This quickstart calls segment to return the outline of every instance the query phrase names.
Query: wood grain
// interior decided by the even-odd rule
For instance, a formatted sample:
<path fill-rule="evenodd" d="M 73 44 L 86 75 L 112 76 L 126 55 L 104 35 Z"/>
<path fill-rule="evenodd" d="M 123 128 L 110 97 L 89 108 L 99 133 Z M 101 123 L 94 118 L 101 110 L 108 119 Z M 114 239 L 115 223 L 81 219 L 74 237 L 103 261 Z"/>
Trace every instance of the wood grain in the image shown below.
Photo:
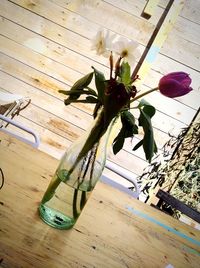
<path fill-rule="evenodd" d="M 160 222 L 189 237 L 196 241 L 200 241 L 200 232 L 140 202 L 121 192 L 102 183 L 98 183 L 92 195 L 75 226 L 72 230 L 64 231 L 56 230 L 48 226 L 40 220 L 37 211 L 38 204 L 58 163 L 55 159 L 27 145 L 0 132 L 0 163 L 5 175 L 5 184 L 0 193 L 1 230 L 0 235 L 0 256 L 2 267 L 25 268 L 54 267 L 58 268 L 65 267 L 109 267 L 164 267 L 169 263 L 178 268 L 187 267 L 198 267 L 200 259 L 200 251 L 199 246 L 182 236 L 177 235 L 154 223 Z M 132 213 L 125 208 L 128 206 L 154 219 L 155 222 L 150 221 Z"/>
<path fill-rule="evenodd" d="M 84 74 L 90 71 L 92 65 L 107 74 L 109 73 L 108 60 L 95 54 L 91 49 L 90 39 L 95 35 L 98 29 L 102 26 L 120 35 L 135 39 L 139 42 L 139 48 L 142 52 L 163 10 L 165 1 L 161 1 L 149 21 L 142 19 L 140 14 L 145 5 L 146 0 L 123 1 L 115 0 L 97 1 L 87 0 L 81 1 L 51 0 L 14 0 L 10 1 L 0 0 L 0 70 L 1 88 L 9 92 L 31 97 L 33 104 L 16 119 L 34 129 L 41 135 L 41 141 L 40 150 L 47 152 L 55 157 L 59 158 L 72 141 L 82 134 L 91 122 L 92 107 L 82 104 L 65 107 L 63 103 L 64 96 L 58 93 L 58 89 L 69 89 L 72 84 Z M 193 81 L 192 85 L 194 89 L 190 94 L 175 100 L 167 99 L 156 93 L 148 97 L 148 101 L 155 105 L 157 112 L 152 121 L 159 150 L 168 139 L 168 131 L 177 135 L 183 127 L 189 124 L 199 106 L 199 86 L 200 76 L 198 54 L 199 56 L 199 44 L 198 1 L 191 0 L 191 6 L 187 0 L 185 5 L 171 34 L 166 42 L 166 46 L 161 50 L 148 75 L 138 90 L 143 91 L 156 86 L 162 75 L 172 71 L 177 71 L 181 70 L 189 73 Z M 144 153 L 140 150 L 133 153 L 132 148 L 142 137 L 142 131 L 135 140 L 127 140 L 123 151 L 115 157 L 111 154 L 110 159 L 115 163 L 133 172 L 133 176 L 142 173 L 143 168 L 149 164 L 144 161 Z"/>

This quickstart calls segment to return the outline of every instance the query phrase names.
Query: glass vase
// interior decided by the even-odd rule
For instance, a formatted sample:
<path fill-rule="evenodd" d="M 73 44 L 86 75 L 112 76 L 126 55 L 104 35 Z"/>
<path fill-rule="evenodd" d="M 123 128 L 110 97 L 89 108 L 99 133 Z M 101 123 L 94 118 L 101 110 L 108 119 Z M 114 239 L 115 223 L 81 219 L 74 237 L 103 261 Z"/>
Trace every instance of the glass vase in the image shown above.
<path fill-rule="evenodd" d="M 70 229 L 75 223 L 87 201 L 91 192 L 102 174 L 105 165 L 106 157 L 106 151 L 110 133 L 114 120 L 106 125 L 103 123 L 104 115 L 102 110 L 93 122 L 89 130 L 75 142 L 71 145 L 63 156 L 57 169 L 44 195 L 39 207 L 39 213 L 42 220 L 51 226 L 60 229 Z"/>

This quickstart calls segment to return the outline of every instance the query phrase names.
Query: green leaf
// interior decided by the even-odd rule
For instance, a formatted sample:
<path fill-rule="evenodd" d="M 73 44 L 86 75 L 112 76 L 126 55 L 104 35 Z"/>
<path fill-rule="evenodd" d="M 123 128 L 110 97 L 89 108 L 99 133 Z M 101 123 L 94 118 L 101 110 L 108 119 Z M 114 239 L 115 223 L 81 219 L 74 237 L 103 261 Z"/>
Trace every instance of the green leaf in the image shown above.
<path fill-rule="evenodd" d="M 154 108 L 150 103 L 149 103 L 143 99 L 140 101 L 138 108 L 139 107 L 140 109 L 144 109 L 143 110 L 150 118 L 153 117 L 156 112 L 155 106 Z"/>
<path fill-rule="evenodd" d="M 154 107 L 146 101 L 143 99 L 142 99 L 139 104 L 140 114 L 139 121 L 139 125 L 143 127 L 144 133 L 144 137 L 133 149 L 135 150 L 141 146 L 142 144 L 145 154 L 146 158 L 150 163 L 154 153 L 158 152 L 157 151 L 157 147 L 154 139 L 152 123 L 151 124 L 151 119 L 154 115 L 156 111 Z"/>
<path fill-rule="evenodd" d="M 98 103 L 98 99 L 92 96 L 87 96 L 86 99 L 89 103 Z"/>
<path fill-rule="evenodd" d="M 142 99 L 139 104 L 139 108 L 142 109 L 143 109 L 144 112 L 151 118 L 153 117 L 156 111 L 155 107 L 154 107 L 146 101 L 143 99 Z"/>
<path fill-rule="evenodd" d="M 131 114 L 128 110 L 121 113 L 121 119 L 123 127 L 127 130 L 127 132 L 131 133 L 130 136 L 133 136 L 133 134 L 137 134 L 138 132 L 138 128 L 136 124 L 135 123 L 135 118 L 132 113 Z"/>
<path fill-rule="evenodd" d="M 133 150 L 135 151 L 136 150 L 143 145 L 143 139 L 137 143 L 134 147 Z"/>
<path fill-rule="evenodd" d="M 114 139 L 113 144 L 113 153 L 116 155 L 123 147 L 125 139 L 125 136 L 124 129 L 122 128 L 116 138 Z"/>
<path fill-rule="evenodd" d="M 121 117 L 122 127 L 119 133 L 115 139 L 114 138 L 113 145 L 113 150 L 114 154 L 117 154 L 123 147 L 125 140 L 125 138 L 132 137 L 136 134 L 138 133 L 138 128 L 136 124 L 135 123 L 135 119 L 133 115 L 128 111 L 125 111 L 121 113 Z"/>
<path fill-rule="evenodd" d="M 97 102 L 94 108 L 93 113 L 93 117 L 96 118 L 98 111 L 102 105 L 100 102 Z"/>
<path fill-rule="evenodd" d="M 143 107 L 143 110 L 145 114 L 147 114 L 151 119 L 153 117 L 156 111 L 154 107 L 150 105 L 147 105 Z"/>
<path fill-rule="evenodd" d="M 121 66 L 121 70 L 120 75 L 121 81 L 126 87 L 126 85 L 130 85 L 132 81 L 131 80 L 131 70 L 130 66 L 128 62 L 123 62 Z"/>
<path fill-rule="evenodd" d="M 83 90 L 69 91 L 60 90 L 59 92 L 65 94 L 63 95 L 67 95 L 71 96 L 79 94 L 81 95 L 85 94 L 86 95 L 90 95 L 97 96 L 96 92 L 94 90 L 90 89 L 91 90 Z"/>
<path fill-rule="evenodd" d="M 150 115 L 152 115 L 152 110 L 141 108 L 140 109 L 140 114 L 139 121 L 139 125 L 143 127 L 144 133 L 144 137 L 142 141 L 143 145 L 143 147 L 145 154 L 146 158 L 150 163 L 155 151 L 155 143 L 153 134 L 153 130 L 151 122 L 151 118 L 148 113 L 151 110 Z"/>
<path fill-rule="evenodd" d="M 93 76 L 93 72 L 86 75 L 77 81 L 75 83 L 71 88 L 70 90 L 65 92 L 66 91 L 60 90 L 59 92 L 69 96 L 67 100 L 65 100 L 65 104 L 67 105 L 71 103 L 71 100 L 77 100 L 83 92 L 82 92 L 84 88 L 88 87 L 91 81 Z"/>
<path fill-rule="evenodd" d="M 150 103 L 148 103 L 145 99 L 141 99 L 138 106 L 140 108 L 147 105 L 150 105 Z"/>
<path fill-rule="evenodd" d="M 94 90 L 88 87 L 86 87 L 88 91 L 91 95 L 97 96 L 97 92 Z"/>
<path fill-rule="evenodd" d="M 94 69 L 95 79 L 95 83 L 98 94 L 98 98 L 99 100 L 102 104 L 104 103 L 104 99 L 105 85 L 105 79 L 104 74 L 96 69 L 97 68 L 91 67 Z"/>
<path fill-rule="evenodd" d="M 97 103 L 98 101 L 96 98 L 92 97 L 88 97 L 85 99 L 81 100 L 77 100 L 69 99 L 69 98 L 64 100 L 65 105 L 68 105 L 72 103 Z"/>
<path fill-rule="evenodd" d="M 76 90 L 74 91 L 78 90 L 81 90 L 87 87 L 91 82 L 93 75 L 93 73 L 93 72 L 86 75 L 77 81 L 76 81 L 74 85 L 72 86 L 71 91 Z"/>
<path fill-rule="evenodd" d="M 157 153 L 158 149 L 157 150 L 157 146 L 154 139 L 154 153 Z"/>

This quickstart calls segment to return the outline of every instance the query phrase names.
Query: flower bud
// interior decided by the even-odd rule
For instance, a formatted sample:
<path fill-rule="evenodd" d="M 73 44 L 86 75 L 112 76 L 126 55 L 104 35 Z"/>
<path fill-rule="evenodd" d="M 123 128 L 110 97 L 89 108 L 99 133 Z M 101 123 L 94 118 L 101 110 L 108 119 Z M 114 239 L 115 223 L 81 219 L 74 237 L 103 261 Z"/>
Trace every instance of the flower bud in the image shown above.
<path fill-rule="evenodd" d="M 192 80 L 191 79 L 187 73 L 181 72 L 172 72 L 162 77 L 159 82 L 159 89 L 162 94 L 168 97 L 173 98 L 182 96 L 190 92 L 192 89 L 190 86 Z"/>

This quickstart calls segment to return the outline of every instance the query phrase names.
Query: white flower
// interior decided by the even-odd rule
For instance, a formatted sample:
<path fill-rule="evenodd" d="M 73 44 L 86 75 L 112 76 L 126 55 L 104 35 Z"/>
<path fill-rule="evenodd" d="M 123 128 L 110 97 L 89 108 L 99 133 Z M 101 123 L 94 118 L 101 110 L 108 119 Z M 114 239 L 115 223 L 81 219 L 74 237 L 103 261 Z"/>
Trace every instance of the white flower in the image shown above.
<path fill-rule="evenodd" d="M 116 36 L 115 34 L 112 34 L 108 31 L 102 30 L 102 29 L 98 31 L 96 35 L 91 41 L 92 41 L 92 45 L 91 49 L 94 50 L 96 50 L 96 52 L 98 55 L 102 55 L 106 57 L 108 57 L 113 49 L 113 43 Z"/>
<path fill-rule="evenodd" d="M 130 65 L 134 63 L 135 63 L 135 59 L 139 56 L 138 43 L 132 40 L 126 39 L 128 38 L 119 37 L 117 41 L 114 44 L 114 49 L 115 53 L 116 53 L 126 60 Z"/>

